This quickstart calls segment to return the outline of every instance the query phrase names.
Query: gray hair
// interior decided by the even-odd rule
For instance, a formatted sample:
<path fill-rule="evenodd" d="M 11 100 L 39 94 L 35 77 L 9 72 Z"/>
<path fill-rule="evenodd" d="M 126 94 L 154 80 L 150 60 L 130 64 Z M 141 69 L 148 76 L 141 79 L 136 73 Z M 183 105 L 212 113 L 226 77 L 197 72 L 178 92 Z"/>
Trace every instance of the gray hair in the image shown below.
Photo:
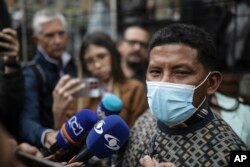
<path fill-rule="evenodd" d="M 60 13 L 59 12 L 47 9 L 43 9 L 36 12 L 36 13 L 33 18 L 32 25 L 33 31 L 35 35 L 39 34 L 41 32 L 42 28 L 42 24 L 49 22 L 53 20 L 58 19 L 60 20 L 64 28 L 65 31 L 67 29 L 67 25 L 65 17 Z"/>

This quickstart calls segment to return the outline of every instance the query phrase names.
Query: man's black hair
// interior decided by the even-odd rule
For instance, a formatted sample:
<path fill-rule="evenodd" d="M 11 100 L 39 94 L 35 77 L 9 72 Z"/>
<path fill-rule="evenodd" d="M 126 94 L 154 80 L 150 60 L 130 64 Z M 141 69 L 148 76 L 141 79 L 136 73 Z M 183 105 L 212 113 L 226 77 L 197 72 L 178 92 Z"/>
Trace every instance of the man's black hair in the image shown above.
<path fill-rule="evenodd" d="M 208 70 L 214 70 L 216 67 L 216 48 L 213 40 L 211 36 L 206 32 L 204 30 L 193 25 L 182 24 L 180 23 L 174 23 L 176 24 L 171 24 L 159 30 L 155 33 L 153 35 L 150 41 L 149 46 L 149 53 L 154 47 L 166 44 L 184 44 L 197 50 L 198 52 L 198 61 Z"/>
<path fill-rule="evenodd" d="M 125 36 L 125 34 L 129 28 L 133 27 L 137 27 L 145 31 L 149 34 L 150 34 L 150 32 L 146 25 L 138 23 L 132 23 L 134 24 L 130 24 L 124 27 L 121 32 L 121 36 L 119 38 L 121 41 Z"/>

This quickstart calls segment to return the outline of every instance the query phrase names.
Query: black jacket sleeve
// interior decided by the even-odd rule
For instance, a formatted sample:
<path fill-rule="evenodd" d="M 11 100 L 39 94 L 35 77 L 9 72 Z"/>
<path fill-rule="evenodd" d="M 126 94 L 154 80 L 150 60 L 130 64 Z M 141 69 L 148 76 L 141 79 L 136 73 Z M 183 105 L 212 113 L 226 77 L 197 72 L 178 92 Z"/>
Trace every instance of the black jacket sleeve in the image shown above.
<path fill-rule="evenodd" d="M 23 103 L 24 95 L 24 80 L 21 68 L 19 70 L 13 73 L 8 74 L 0 73 L 0 120 L 1 122 L 11 135 L 17 139 L 18 139 L 19 133 L 18 135 L 19 129 L 18 130 L 19 122 L 18 124 L 19 119 L 19 114 L 21 111 Z"/>

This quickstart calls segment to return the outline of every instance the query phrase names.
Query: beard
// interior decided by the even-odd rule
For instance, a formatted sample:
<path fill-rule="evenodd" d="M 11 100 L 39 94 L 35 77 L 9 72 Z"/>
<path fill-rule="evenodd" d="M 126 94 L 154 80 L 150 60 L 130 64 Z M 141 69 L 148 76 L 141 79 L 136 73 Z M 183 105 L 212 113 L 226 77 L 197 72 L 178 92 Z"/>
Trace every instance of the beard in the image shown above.
<path fill-rule="evenodd" d="M 148 60 L 143 57 L 146 57 L 139 52 L 137 51 L 133 51 L 135 52 L 131 52 L 128 57 L 127 60 L 127 64 L 133 71 L 138 72 L 145 68 L 146 67 L 147 67 Z"/>
<path fill-rule="evenodd" d="M 145 61 L 135 62 L 127 61 L 127 65 L 136 73 L 140 73 L 146 71 L 147 65 L 148 65 L 148 61 L 147 60 L 143 60 Z"/>

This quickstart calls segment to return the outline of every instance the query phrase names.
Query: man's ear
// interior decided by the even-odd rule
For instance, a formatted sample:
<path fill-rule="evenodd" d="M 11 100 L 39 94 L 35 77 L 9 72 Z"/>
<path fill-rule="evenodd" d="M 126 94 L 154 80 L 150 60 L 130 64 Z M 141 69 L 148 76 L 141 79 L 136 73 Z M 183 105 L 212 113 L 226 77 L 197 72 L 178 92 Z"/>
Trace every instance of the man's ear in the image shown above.
<path fill-rule="evenodd" d="M 222 81 L 222 77 L 221 73 L 217 71 L 213 71 L 213 73 L 212 71 L 208 79 L 208 85 L 207 94 L 210 95 L 216 92 L 216 91 L 220 85 L 221 81 Z"/>

